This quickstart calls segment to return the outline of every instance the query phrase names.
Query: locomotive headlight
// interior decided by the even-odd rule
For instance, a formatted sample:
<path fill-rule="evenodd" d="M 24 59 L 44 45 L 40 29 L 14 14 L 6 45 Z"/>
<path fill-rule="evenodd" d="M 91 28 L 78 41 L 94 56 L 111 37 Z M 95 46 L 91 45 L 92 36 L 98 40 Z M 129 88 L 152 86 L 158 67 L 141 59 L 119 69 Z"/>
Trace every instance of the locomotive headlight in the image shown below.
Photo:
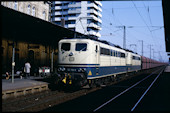
<path fill-rule="evenodd" d="M 65 68 L 64 67 L 60 67 L 59 69 L 58 67 L 58 71 L 65 71 Z"/>
<path fill-rule="evenodd" d="M 65 70 L 64 66 L 62 69 L 61 67 L 61 71 L 65 71 Z"/>
<path fill-rule="evenodd" d="M 82 72 L 85 72 L 87 70 L 84 68 L 83 67 Z"/>
<path fill-rule="evenodd" d="M 61 71 L 61 68 L 58 68 L 58 71 Z"/>
<path fill-rule="evenodd" d="M 84 72 L 86 70 L 84 68 L 80 68 L 79 67 L 78 72 Z"/>
<path fill-rule="evenodd" d="M 78 72 L 81 72 L 82 69 L 80 68 L 79 67 Z"/>

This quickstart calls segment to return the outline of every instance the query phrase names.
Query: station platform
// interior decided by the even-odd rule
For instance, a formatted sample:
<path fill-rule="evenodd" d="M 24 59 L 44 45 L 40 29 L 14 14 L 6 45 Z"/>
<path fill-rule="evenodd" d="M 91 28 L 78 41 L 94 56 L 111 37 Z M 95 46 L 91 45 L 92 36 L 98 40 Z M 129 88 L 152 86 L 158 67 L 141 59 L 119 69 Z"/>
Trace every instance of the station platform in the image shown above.
<path fill-rule="evenodd" d="M 165 72 L 166 72 L 170 73 L 170 65 L 166 67 L 164 71 Z"/>
<path fill-rule="evenodd" d="M 39 92 L 46 90 L 48 90 L 48 84 L 47 82 L 37 81 L 35 80 L 40 79 L 42 79 L 42 77 L 35 77 L 31 76 L 31 77 L 26 79 L 24 78 L 20 79 L 22 78 L 16 78 L 15 77 L 14 82 L 13 84 L 11 79 L 7 80 L 6 79 L 2 79 L 2 99 L 6 99 L 11 97 L 15 97 L 28 94 L 32 93 Z"/>

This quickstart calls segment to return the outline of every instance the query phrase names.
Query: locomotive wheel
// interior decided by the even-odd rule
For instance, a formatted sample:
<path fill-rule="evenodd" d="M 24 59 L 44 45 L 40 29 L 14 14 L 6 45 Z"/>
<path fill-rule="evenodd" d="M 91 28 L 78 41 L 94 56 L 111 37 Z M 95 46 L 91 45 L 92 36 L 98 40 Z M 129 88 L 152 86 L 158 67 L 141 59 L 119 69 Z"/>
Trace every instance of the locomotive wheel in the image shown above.
<path fill-rule="evenodd" d="M 101 84 L 101 79 L 96 79 L 95 81 L 96 87 L 97 87 L 101 86 L 102 82 Z"/>
<path fill-rule="evenodd" d="M 95 88 L 96 87 L 95 80 L 90 80 L 88 81 L 89 83 L 89 87 L 91 88 Z"/>

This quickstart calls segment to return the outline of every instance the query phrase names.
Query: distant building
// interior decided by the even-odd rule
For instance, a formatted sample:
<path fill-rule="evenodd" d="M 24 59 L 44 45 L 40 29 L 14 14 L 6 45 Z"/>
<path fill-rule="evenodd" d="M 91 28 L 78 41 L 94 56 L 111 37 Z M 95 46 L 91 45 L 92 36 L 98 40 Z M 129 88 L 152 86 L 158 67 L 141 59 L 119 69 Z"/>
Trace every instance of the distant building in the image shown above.
<path fill-rule="evenodd" d="M 11 8 L 18 11 L 22 12 L 35 17 L 48 21 L 50 21 L 50 16 L 49 14 L 51 10 L 50 11 L 50 7 L 49 2 L 37 1 L 33 2 L 35 1 L 2 1 L 1 4 L 2 5 L 6 7 Z"/>
<path fill-rule="evenodd" d="M 102 19 L 101 21 L 102 14 L 101 16 L 102 9 L 102 5 L 100 1 L 54 1 L 52 2 L 51 11 L 51 21 L 56 24 L 64 27 L 84 34 L 93 36 L 97 38 L 101 37 L 101 35 L 99 32 L 101 29 Z"/>

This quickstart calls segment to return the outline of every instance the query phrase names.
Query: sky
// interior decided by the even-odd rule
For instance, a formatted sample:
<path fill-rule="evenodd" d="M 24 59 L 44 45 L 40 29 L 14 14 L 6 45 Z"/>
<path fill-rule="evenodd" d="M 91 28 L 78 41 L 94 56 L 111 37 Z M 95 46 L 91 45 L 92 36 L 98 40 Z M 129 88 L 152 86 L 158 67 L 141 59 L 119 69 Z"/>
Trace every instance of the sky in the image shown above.
<path fill-rule="evenodd" d="M 123 37 L 124 31 L 122 27 L 122 26 L 126 26 L 125 34 L 126 36 L 126 48 L 134 51 L 141 55 L 142 53 L 142 39 L 143 41 L 143 56 L 150 58 L 150 45 L 151 47 L 151 58 L 159 61 L 168 62 L 169 57 L 167 56 L 165 44 L 164 24 L 163 17 L 162 1 L 151 1 L 143 0 L 145 1 L 139 0 L 141 1 L 101 1 L 102 5 L 102 30 L 100 31 L 101 35 L 100 41 L 101 40 L 106 40 L 112 43 L 120 46 L 123 47 Z"/>

